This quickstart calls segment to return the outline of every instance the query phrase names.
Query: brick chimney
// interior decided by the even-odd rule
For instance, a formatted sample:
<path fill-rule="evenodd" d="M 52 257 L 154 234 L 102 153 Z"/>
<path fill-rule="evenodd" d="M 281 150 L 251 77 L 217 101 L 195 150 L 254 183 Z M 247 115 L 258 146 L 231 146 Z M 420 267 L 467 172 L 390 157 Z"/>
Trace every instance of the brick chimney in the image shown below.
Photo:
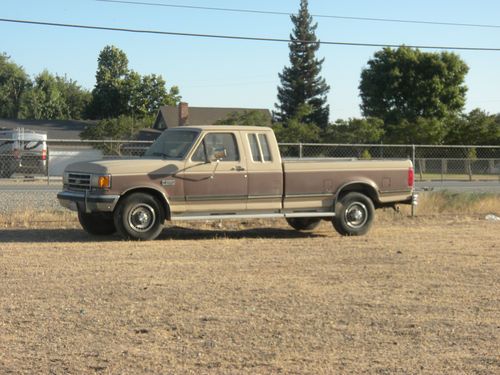
<path fill-rule="evenodd" d="M 180 102 L 178 107 L 179 119 L 179 126 L 183 126 L 188 125 L 189 110 L 188 103 L 184 102 Z"/>

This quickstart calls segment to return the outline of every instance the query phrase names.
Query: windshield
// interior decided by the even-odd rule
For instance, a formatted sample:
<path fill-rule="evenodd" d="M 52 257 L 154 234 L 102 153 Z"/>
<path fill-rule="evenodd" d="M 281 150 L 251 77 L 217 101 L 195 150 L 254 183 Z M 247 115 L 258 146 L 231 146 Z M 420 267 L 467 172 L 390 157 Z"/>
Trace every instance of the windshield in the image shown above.
<path fill-rule="evenodd" d="M 145 153 L 144 156 L 149 157 L 154 156 L 169 159 L 183 159 L 191 148 L 194 142 L 199 135 L 199 131 L 193 130 L 178 130 L 174 129 L 164 131 L 162 135 L 153 143 Z"/>

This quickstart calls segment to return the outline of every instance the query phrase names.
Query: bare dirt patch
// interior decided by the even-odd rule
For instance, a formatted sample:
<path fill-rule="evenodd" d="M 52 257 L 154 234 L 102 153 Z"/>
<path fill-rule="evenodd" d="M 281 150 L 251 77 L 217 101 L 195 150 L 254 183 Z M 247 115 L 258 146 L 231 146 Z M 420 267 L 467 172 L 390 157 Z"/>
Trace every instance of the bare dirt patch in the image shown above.
<path fill-rule="evenodd" d="M 5 228 L 0 231 L 0 373 L 111 373 L 272 374 L 276 373 L 415 374 L 459 373 L 490 374 L 500 372 L 499 232 L 500 224 L 474 218 L 440 218 L 412 219 L 400 217 L 394 220 L 378 219 L 368 236 L 356 238 L 341 238 L 327 222 L 311 234 L 297 233 L 279 222 L 228 226 L 221 229 L 207 225 L 195 229 L 175 227 L 165 230 L 158 240 L 144 243 L 125 242 L 113 236 L 97 240 L 70 224 L 68 228 Z"/>

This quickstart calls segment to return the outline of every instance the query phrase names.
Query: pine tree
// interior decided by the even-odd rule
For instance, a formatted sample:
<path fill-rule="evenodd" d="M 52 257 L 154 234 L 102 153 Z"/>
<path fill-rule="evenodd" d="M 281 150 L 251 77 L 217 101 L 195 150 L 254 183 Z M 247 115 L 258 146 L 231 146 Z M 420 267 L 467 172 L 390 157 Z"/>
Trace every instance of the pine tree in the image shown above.
<path fill-rule="evenodd" d="M 289 55 L 291 66 L 285 67 L 279 77 L 282 85 L 278 89 L 278 102 L 275 106 L 276 110 L 274 114 L 276 120 L 286 124 L 290 119 L 295 118 L 300 108 L 303 112 L 304 105 L 310 108 L 309 113 L 301 121 L 308 124 L 315 124 L 324 129 L 328 124 L 329 110 L 326 96 L 330 89 L 320 74 L 324 59 L 318 60 L 315 55 L 320 46 L 315 34 L 317 23 L 313 24 L 313 20 L 308 10 L 308 0 L 301 0 L 299 14 L 290 16 L 294 26 L 289 45 L 290 51 Z"/>

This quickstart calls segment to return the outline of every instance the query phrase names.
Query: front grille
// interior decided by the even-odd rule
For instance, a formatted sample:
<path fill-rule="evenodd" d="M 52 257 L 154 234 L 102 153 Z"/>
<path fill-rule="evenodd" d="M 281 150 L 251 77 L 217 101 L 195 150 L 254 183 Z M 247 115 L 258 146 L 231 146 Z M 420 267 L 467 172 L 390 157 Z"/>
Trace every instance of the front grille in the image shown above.
<path fill-rule="evenodd" d="M 91 175 L 89 174 L 71 173 L 69 173 L 68 178 L 68 188 L 69 190 L 73 190 L 80 191 L 89 190 L 91 185 Z"/>

